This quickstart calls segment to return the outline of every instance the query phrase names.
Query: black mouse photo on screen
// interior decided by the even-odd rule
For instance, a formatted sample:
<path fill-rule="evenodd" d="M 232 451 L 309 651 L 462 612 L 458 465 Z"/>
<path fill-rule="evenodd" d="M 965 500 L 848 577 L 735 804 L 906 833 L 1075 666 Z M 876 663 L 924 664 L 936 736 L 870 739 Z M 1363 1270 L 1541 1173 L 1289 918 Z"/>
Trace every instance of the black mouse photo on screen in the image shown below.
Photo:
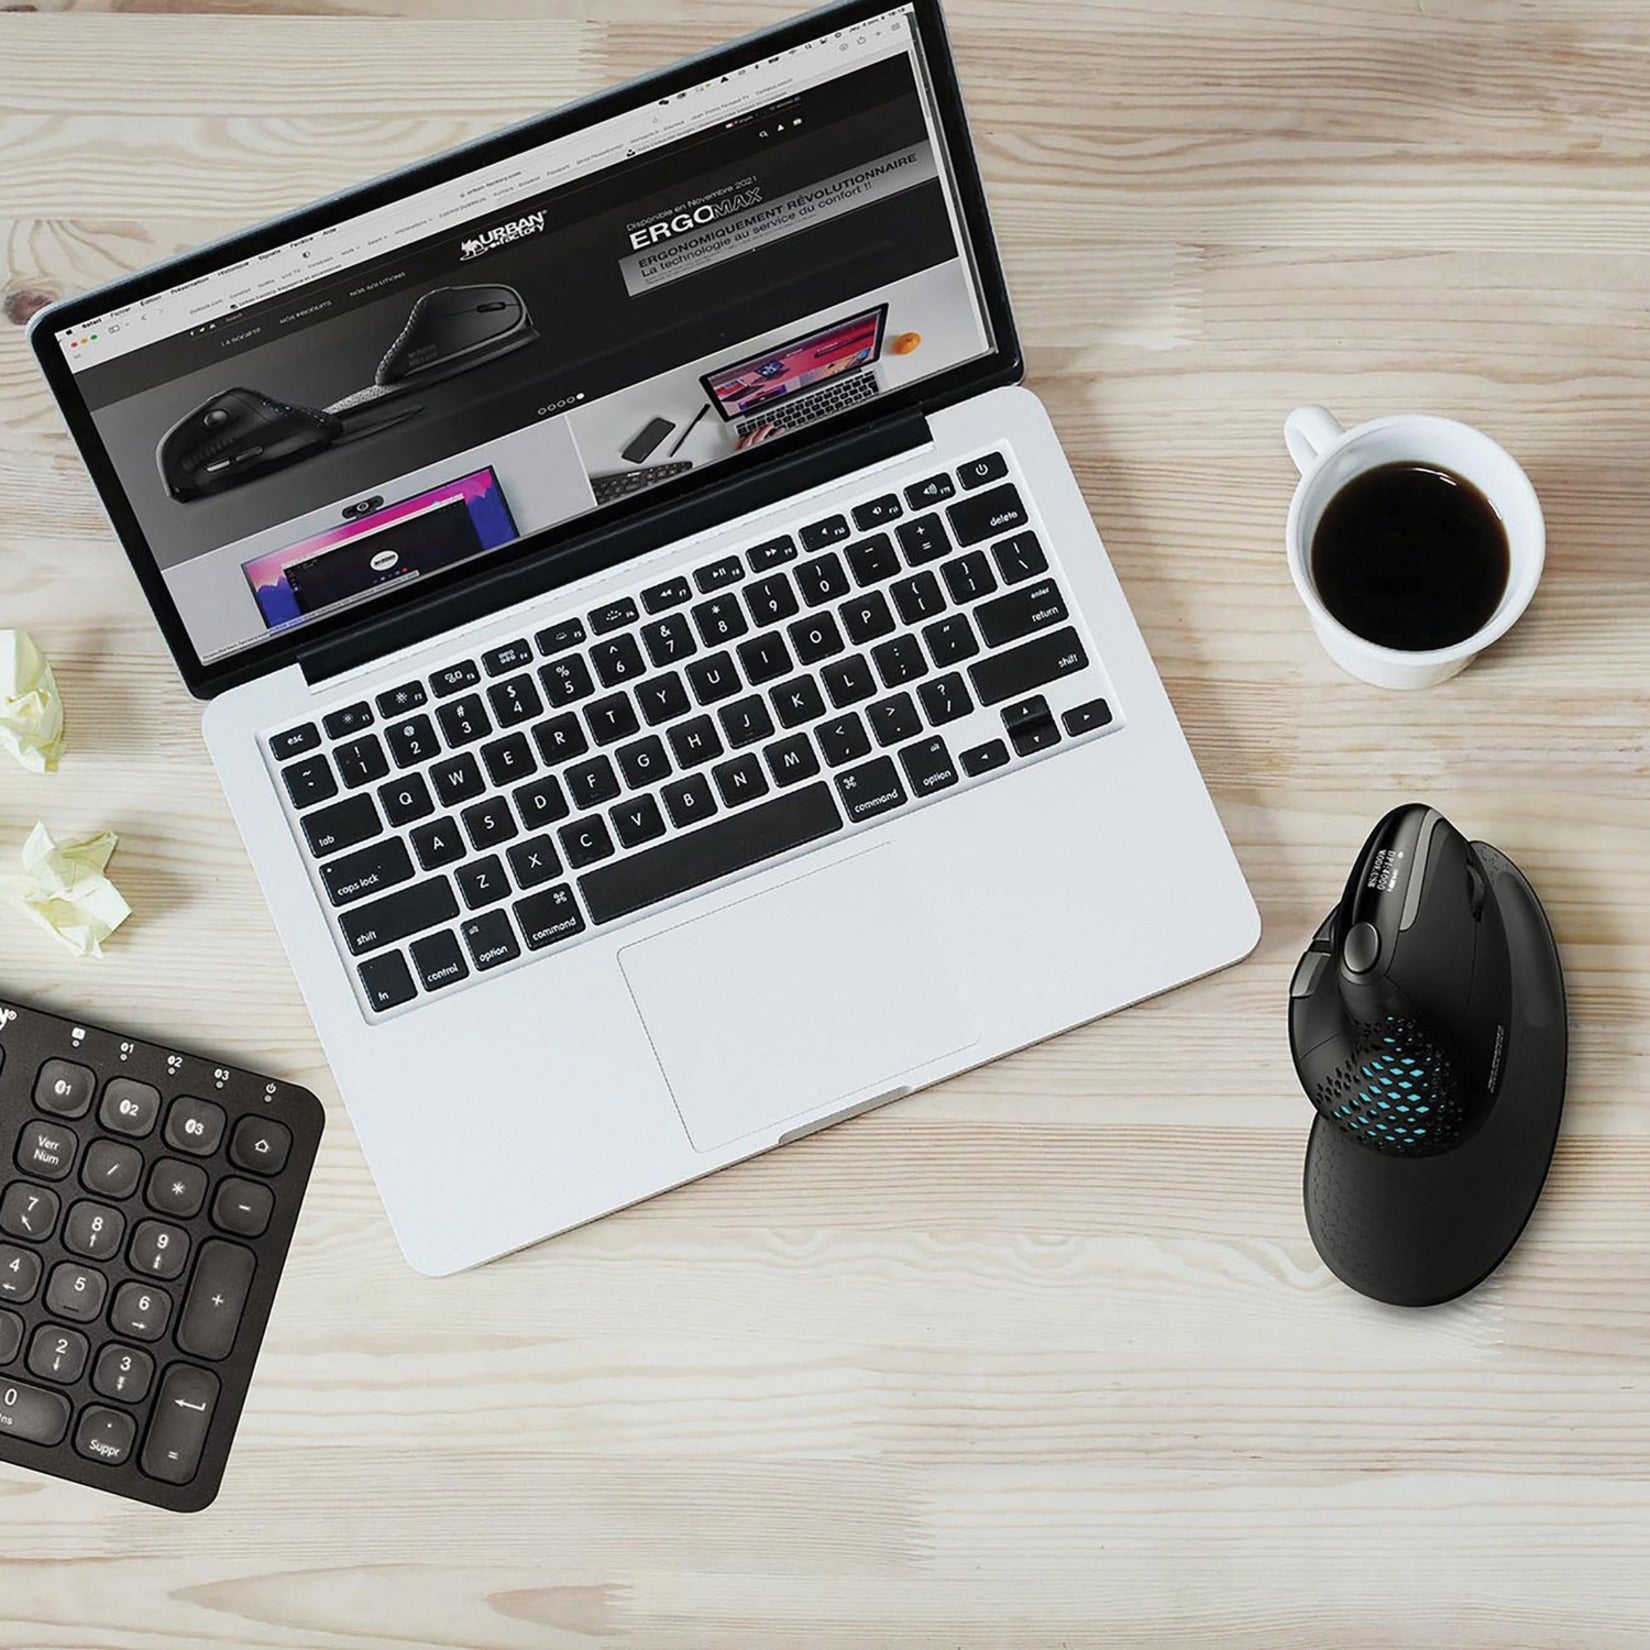
<path fill-rule="evenodd" d="M 1404 1306 L 1435 1306 L 1484 1282 L 1515 1244 L 1537 1202 L 1556 1143 L 1566 1081 L 1568 1024 L 1561 966 L 1549 923 L 1534 890 L 1510 860 L 1484 842 L 1470 842 L 1432 807 L 1410 803 L 1389 813 L 1373 830 L 1351 872 L 1340 904 L 1321 926 L 1297 967 L 1290 988 L 1289 1031 L 1296 1072 L 1317 1113 L 1307 1148 L 1303 1189 L 1308 1228 L 1321 1257 L 1341 1281 L 1373 1299 Z"/>

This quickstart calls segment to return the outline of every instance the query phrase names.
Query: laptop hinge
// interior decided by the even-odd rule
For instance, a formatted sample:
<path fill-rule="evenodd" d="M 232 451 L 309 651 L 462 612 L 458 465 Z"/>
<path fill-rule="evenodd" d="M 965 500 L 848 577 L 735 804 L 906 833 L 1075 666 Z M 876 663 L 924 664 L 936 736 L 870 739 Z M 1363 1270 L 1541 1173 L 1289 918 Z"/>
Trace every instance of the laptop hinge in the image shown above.
<path fill-rule="evenodd" d="M 598 525 L 573 540 L 488 568 L 479 568 L 403 608 L 298 653 L 298 663 L 311 687 L 556 588 L 733 521 L 930 443 L 927 416 L 911 409 L 849 434 L 788 454 L 775 454 L 768 463 L 705 494 L 666 504 L 644 516 L 606 527 Z"/>

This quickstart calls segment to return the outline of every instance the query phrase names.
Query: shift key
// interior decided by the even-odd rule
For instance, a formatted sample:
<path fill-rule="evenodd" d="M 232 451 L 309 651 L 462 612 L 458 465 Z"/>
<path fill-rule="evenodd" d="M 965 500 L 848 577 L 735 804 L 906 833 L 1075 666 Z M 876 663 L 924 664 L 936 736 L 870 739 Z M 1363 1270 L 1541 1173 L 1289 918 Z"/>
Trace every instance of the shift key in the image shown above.
<path fill-rule="evenodd" d="M 203 1246 L 176 1331 L 177 1346 L 192 1356 L 215 1361 L 227 1357 L 234 1344 L 256 1267 L 254 1253 L 241 1245 L 214 1239 Z"/>
<path fill-rule="evenodd" d="M 1075 628 L 1069 627 L 1043 633 L 1016 647 L 989 656 L 968 667 L 980 703 L 989 706 L 1007 700 L 1025 697 L 1049 682 L 1084 668 L 1089 661 Z"/>
<path fill-rule="evenodd" d="M 438 876 L 344 912 L 340 917 L 340 926 L 351 954 L 360 955 L 400 940 L 458 916 L 458 905 L 448 878 Z"/>

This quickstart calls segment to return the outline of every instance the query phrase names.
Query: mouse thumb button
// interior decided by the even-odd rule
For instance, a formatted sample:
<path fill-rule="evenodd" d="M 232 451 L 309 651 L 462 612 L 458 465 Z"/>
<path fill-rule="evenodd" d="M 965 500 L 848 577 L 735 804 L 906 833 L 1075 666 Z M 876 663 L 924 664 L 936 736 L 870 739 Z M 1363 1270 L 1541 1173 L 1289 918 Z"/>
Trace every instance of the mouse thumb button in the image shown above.
<path fill-rule="evenodd" d="M 1344 963 L 1351 972 L 1360 974 L 1369 972 L 1379 962 L 1381 946 L 1379 933 L 1371 923 L 1366 921 L 1354 924 L 1347 934 L 1342 953 Z"/>

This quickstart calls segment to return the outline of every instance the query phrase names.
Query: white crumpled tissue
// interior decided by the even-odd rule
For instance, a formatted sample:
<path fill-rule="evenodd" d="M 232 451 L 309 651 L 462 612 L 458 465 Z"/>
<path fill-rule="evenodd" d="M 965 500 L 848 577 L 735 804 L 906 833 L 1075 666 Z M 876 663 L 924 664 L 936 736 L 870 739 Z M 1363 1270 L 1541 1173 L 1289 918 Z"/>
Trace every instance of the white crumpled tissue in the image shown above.
<path fill-rule="evenodd" d="M 130 906 L 104 872 L 119 838 L 107 831 L 59 844 L 42 823 L 36 823 L 22 850 L 23 874 L 13 879 L 13 894 L 26 912 L 79 956 L 101 956 L 101 943 L 130 916 Z"/>
<path fill-rule="evenodd" d="M 63 744 L 63 710 L 50 663 L 26 631 L 0 628 L 0 745 L 28 770 L 43 772 L 55 770 Z"/>

